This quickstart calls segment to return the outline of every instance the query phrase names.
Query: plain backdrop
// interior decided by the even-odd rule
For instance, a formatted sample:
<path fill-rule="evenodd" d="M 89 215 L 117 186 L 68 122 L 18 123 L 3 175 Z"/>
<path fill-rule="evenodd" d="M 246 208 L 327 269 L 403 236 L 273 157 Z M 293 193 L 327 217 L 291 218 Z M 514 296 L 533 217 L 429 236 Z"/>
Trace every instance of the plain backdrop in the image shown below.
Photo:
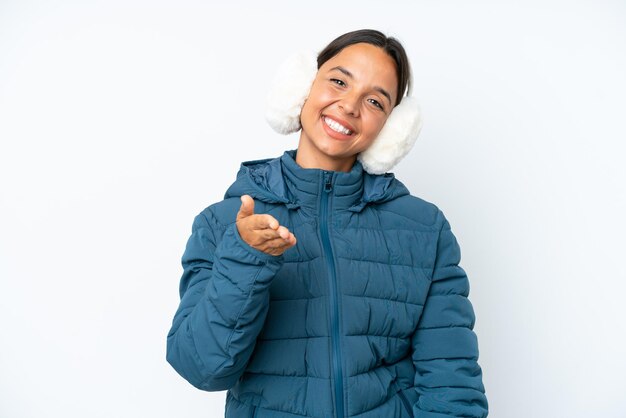
<path fill-rule="evenodd" d="M 626 3 L 618 1 L 397 1 L 233 2 L 128 0 L 64 1 L 0 0 L 0 416 L 8 418 L 57 417 L 206 417 L 223 417 L 225 394 L 197 391 L 165 362 L 166 335 L 177 306 L 182 254 L 195 214 L 223 197 L 242 161 L 274 157 L 297 147 L 298 134 L 285 137 L 274 133 L 263 118 L 268 82 L 283 59 L 302 48 L 319 50 L 338 35 L 355 29 L 376 28 L 405 43 L 416 78 L 414 92 L 423 110 L 424 126 L 413 151 L 392 171 L 414 194 L 439 206 L 447 216 L 462 248 L 462 264 L 470 279 L 483 376 L 492 418 L 624 417 L 625 333 L 625 221 Z"/>

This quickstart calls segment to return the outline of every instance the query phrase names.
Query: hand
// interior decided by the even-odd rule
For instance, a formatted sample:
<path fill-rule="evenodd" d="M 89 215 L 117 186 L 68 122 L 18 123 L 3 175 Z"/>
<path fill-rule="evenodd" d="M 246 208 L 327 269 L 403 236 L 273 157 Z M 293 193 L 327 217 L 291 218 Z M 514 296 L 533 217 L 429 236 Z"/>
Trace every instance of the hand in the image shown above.
<path fill-rule="evenodd" d="M 280 225 L 278 221 L 272 216 L 268 214 L 254 214 L 254 200 L 248 194 L 241 196 L 242 204 L 236 218 L 236 226 L 240 235 L 244 241 L 254 248 L 272 255 L 279 255 L 289 248 L 296 244 L 296 237 L 285 227 Z"/>

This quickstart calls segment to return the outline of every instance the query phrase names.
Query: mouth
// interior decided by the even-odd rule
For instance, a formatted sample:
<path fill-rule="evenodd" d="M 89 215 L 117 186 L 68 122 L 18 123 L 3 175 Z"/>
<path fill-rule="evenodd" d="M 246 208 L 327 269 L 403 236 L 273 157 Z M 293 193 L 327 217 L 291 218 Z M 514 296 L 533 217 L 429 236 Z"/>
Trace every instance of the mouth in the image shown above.
<path fill-rule="evenodd" d="M 339 139 L 345 139 L 350 137 L 354 134 L 354 130 L 348 127 L 334 119 L 325 115 L 322 115 L 322 121 L 324 125 L 325 129 L 330 135 Z"/>

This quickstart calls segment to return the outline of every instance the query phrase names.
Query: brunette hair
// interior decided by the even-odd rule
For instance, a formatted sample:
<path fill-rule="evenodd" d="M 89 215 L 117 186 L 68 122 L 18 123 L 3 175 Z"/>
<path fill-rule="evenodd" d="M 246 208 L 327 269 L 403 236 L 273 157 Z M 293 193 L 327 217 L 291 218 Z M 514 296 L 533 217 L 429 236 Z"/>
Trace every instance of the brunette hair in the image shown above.
<path fill-rule="evenodd" d="M 392 37 L 388 37 L 379 31 L 370 29 L 362 29 L 343 34 L 332 41 L 317 55 L 317 70 L 327 61 L 339 53 L 342 49 L 353 44 L 360 43 L 368 43 L 382 48 L 396 63 L 396 73 L 398 81 L 397 97 L 395 105 L 399 104 L 404 96 L 405 90 L 411 91 L 410 73 L 411 74 L 410 64 L 404 48 L 398 40 Z"/>

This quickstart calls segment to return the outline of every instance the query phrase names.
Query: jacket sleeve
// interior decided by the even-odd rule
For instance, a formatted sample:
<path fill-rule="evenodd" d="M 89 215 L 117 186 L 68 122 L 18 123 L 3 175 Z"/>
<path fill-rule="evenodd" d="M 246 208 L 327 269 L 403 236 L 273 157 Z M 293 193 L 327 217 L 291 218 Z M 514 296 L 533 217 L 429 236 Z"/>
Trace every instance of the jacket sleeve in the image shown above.
<path fill-rule="evenodd" d="M 283 263 L 283 255 L 276 256 L 265 253 L 250 246 L 240 237 L 235 222 L 225 227 L 218 224 L 209 209 L 195 217 L 191 233 L 181 260 L 184 269 L 180 282 L 180 304 L 175 314 L 171 328 L 167 336 L 167 360 L 179 374 L 199 389 L 209 391 L 227 390 L 233 386 L 242 374 L 251 355 L 267 314 L 269 301 L 269 287 L 273 278 Z M 216 238 L 221 235 L 219 243 Z"/>
<path fill-rule="evenodd" d="M 459 246 L 443 213 L 439 211 L 439 221 L 442 222 L 437 245 L 437 251 L 431 284 L 422 315 L 412 339 L 413 352 L 412 356 L 416 371 L 414 385 L 419 397 L 413 408 L 414 418 L 438 418 L 461 417 L 484 418 L 488 413 L 488 404 L 482 379 L 482 370 L 478 363 L 479 352 L 477 338 L 474 332 L 475 316 L 472 306 L 468 298 L 469 290 L 469 283 L 466 273 L 459 265 L 461 255 Z"/>

